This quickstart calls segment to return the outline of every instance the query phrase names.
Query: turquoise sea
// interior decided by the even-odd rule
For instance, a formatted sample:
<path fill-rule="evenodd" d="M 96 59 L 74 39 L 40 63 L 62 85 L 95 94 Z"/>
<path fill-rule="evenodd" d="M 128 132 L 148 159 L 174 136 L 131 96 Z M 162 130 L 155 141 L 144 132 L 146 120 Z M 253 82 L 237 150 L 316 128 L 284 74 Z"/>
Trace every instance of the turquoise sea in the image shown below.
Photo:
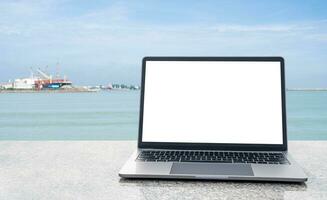
<path fill-rule="evenodd" d="M 85 93 L 16 93 L 0 94 L 0 140 L 135 140 L 137 136 L 138 121 L 139 95 L 139 91 L 113 91 L 109 92 Z M 288 91 L 287 96 L 288 126 L 288 135 L 290 140 L 327 140 L 327 92 L 322 91 L 318 92 L 302 91 Z"/>

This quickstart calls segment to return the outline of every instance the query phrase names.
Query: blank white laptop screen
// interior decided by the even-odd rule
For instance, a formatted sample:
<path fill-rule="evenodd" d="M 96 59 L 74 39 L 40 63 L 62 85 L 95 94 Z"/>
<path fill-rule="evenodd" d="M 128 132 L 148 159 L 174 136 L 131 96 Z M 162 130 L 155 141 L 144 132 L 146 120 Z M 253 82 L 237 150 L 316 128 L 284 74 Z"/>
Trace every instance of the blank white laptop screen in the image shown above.
<path fill-rule="evenodd" d="M 146 61 L 142 142 L 207 143 L 226 143 L 249 144 L 283 144 L 281 85 L 281 63 L 277 61 Z"/>

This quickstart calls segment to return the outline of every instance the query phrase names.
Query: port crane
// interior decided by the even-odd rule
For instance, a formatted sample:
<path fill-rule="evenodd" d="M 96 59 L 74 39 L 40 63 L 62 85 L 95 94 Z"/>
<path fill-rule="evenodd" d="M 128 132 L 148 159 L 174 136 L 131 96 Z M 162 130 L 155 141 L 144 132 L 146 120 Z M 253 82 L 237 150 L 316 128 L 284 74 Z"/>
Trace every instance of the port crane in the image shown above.
<path fill-rule="evenodd" d="M 40 70 L 42 69 L 37 69 L 37 72 L 45 79 L 50 79 L 53 78 L 42 71 Z"/>

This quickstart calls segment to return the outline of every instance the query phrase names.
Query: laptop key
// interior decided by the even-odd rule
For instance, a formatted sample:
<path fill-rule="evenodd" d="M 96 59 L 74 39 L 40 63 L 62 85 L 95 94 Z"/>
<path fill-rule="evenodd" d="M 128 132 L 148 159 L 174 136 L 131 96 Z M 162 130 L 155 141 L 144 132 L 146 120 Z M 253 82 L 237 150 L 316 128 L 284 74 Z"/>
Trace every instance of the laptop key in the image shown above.
<path fill-rule="evenodd" d="M 156 160 L 154 159 L 147 159 L 144 161 L 149 162 L 156 162 Z"/>

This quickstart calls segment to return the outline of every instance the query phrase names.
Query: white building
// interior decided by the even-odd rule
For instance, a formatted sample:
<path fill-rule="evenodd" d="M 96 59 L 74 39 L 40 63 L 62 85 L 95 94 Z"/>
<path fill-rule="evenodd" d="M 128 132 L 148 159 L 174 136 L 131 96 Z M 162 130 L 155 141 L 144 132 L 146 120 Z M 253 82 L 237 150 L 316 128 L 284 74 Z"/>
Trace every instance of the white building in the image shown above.
<path fill-rule="evenodd" d="M 0 89 L 12 89 L 13 87 L 13 83 L 10 82 L 6 83 L 0 84 Z"/>
<path fill-rule="evenodd" d="M 13 83 L 13 88 L 16 89 L 34 89 L 35 87 L 35 79 L 31 78 L 24 78 L 22 79 L 15 79 Z"/>

